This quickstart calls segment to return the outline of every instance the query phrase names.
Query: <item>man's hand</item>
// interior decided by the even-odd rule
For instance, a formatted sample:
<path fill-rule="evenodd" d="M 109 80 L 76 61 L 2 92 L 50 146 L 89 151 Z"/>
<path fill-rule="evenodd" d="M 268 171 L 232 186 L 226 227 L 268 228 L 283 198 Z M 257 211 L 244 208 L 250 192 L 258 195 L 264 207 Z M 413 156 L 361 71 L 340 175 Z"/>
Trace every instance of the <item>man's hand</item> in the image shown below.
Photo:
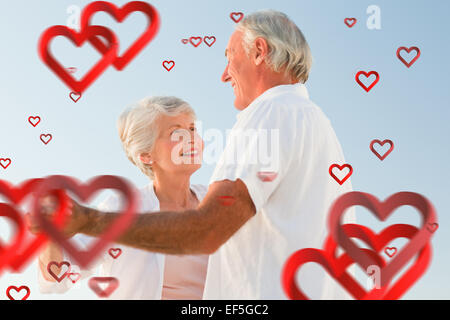
<path fill-rule="evenodd" d="M 75 201 L 68 197 L 69 202 L 68 207 L 69 212 L 65 223 L 63 231 L 65 235 L 69 238 L 77 234 L 88 221 L 87 212 L 86 208 L 80 205 Z M 53 214 L 57 211 L 59 202 L 57 197 L 53 195 L 47 195 L 38 200 L 39 206 L 40 214 L 50 221 L 53 219 Z M 28 213 L 24 216 L 28 227 L 30 231 L 34 234 L 40 233 L 41 231 L 39 223 L 36 217 Z"/>

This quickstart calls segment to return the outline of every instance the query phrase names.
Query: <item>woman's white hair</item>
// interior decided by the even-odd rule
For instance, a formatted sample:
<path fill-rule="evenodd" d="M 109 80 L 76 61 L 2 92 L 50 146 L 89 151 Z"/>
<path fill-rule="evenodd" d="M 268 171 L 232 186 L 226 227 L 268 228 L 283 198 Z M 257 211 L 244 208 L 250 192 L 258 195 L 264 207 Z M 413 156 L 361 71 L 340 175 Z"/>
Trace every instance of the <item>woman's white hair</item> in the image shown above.
<path fill-rule="evenodd" d="M 303 34 L 293 21 L 292 22 L 286 14 L 273 10 L 262 10 L 248 15 L 240 22 L 235 26 L 238 30 L 243 32 L 243 43 L 245 51 L 249 54 L 250 50 L 254 43 L 255 39 L 260 37 L 266 39 L 269 49 L 269 55 L 266 61 L 273 71 L 278 72 L 284 71 L 298 81 L 304 83 L 307 81 L 312 63 L 312 55 L 308 44 Z"/>
<path fill-rule="evenodd" d="M 188 103 L 176 97 L 170 96 L 156 96 L 143 99 L 135 105 L 128 108 L 120 115 L 117 124 L 119 136 L 122 142 L 123 148 L 129 160 L 141 170 L 145 175 L 154 180 L 154 174 L 150 164 L 143 163 L 140 159 L 140 154 L 151 152 L 153 149 L 154 143 L 159 133 L 158 119 L 162 115 L 175 116 L 181 114 L 191 114 L 195 120 L 195 112 Z"/>

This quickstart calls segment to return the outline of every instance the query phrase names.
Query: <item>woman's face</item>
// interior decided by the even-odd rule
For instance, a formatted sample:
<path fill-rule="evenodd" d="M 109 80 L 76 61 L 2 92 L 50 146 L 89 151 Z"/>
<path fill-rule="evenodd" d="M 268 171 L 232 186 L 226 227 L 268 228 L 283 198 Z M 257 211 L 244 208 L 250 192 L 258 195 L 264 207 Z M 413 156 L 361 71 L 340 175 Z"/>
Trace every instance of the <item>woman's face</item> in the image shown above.
<path fill-rule="evenodd" d="M 190 175 L 200 168 L 201 166 L 204 143 L 202 139 L 198 134 L 194 122 L 194 118 L 188 114 L 182 114 L 175 116 L 169 116 L 163 115 L 156 121 L 159 128 L 159 133 L 155 141 L 154 147 L 150 155 L 153 162 L 152 166 L 153 171 L 156 175 L 160 172 L 168 172 L 178 174 L 184 173 Z"/>

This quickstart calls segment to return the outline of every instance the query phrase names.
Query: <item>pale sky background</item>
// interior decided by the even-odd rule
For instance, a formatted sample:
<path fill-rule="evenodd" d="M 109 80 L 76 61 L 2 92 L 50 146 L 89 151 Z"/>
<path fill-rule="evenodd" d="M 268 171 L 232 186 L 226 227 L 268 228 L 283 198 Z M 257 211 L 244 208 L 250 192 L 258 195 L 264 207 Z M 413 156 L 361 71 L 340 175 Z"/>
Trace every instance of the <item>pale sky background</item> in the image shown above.
<path fill-rule="evenodd" d="M 449 162 L 450 113 L 449 109 L 450 91 L 447 84 L 449 69 L 448 15 L 450 5 L 449 1 L 331 1 L 269 0 L 247 1 L 182 1 L 168 0 L 151 2 L 161 14 L 161 27 L 157 36 L 124 71 L 118 72 L 111 67 L 89 88 L 76 104 L 68 98 L 69 90 L 40 60 L 37 53 L 37 44 L 40 34 L 48 27 L 66 23 L 70 15 L 66 9 L 73 4 L 82 7 L 90 1 L 46 0 L 32 1 L 18 0 L 8 2 L 0 13 L 1 56 L 0 63 L 0 158 L 11 158 L 12 164 L 5 170 L 0 167 L 0 178 L 16 184 L 26 179 L 54 174 L 65 174 L 85 180 L 98 175 L 109 174 L 123 176 L 139 187 L 147 183 L 147 178 L 128 161 L 122 150 L 116 129 L 116 120 L 125 107 L 147 96 L 158 95 L 175 95 L 189 102 L 196 111 L 204 130 L 215 128 L 224 132 L 233 126 L 237 112 L 233 106 L 234 97 L 230 85 L 221 83 L 220 77 L 226 64 L 224 52 L 229 37 L 233 31 L 234 23 L 229 17 L 230 12 L 239 11 L 246 13 L 269 8 L 287 13 L 303 32 L 311 47 L 314 63 L 307 86 L 311 98 L 328 116 L 342 145 L 347 162 L 353 166 L 352 184 L 355 190 L 368 192 L 382 199 L 400 191 L 412 191 L 425 195 L 436 207 L 440 226 L 433 238 L 433 259 L 427 272 L 403 298 L 408 299 L 450 299 L 450 278 L 448 267 L 450 262 L 449 173 L 447 166 Z M 87 286 L 87 281 L 81 282 L 65 295 L 45 295 L 40 293 L 36 282 L 37 267 L 34 261 L 20 274 L 10 274 L 4 271 L 0 276 L 0 299 L 7 299 L 5 291 L 9 285 L 28 285 L 32 291 L 29 299 L 86 299 L 97 298 Z M 79 66 L 78 75 L 99 56 L 89 45 L 78 50 L 61 37 L 53 42 L 53 52 L 65 66 Z M 94 17 L 95 23 L 110 27 L 118 36 L 122 47 L 128 45 L 145 27 L 144 17 L 136 13 L 119 26 L 103 12 Z M 395 56 L 399 46 L 418 46 L 422 55 L 410 69 L 406 68 Z M 368 94 L 355 82 L 354 77 L 359 70 L 367 71 L 376 70 L 380 75 L 380 81 Z M 390 139 L 394 141 L 394 151 L 382 162 L 368 149 L 372 139 Z M 381 30 L 369 30 L 366 26 L 368 5 L 377 5 L 381 10 Z M 419 224 L 419 219 L 413 209 L 403 208 L 389 222 Z M 218 39 L 213 46 L 182 44 L 181 39 L 191 36 L 214 36 Z M 192 178 L 193 183 L 207 184 L 215 165 L 204 165 Z M 380 224 L 367 211 L 359 210 L 358 222 L 379 230 L 388 224 Z M 10 233 L 6 222 L 0 220 L 1 239 L 7 239 Z M 177 65 L 168 73 L 160 64 L 165 60 L 174 60 Z M 343 23 L 345 17 L 354 17 L 359 20 L 351 30 Z M 41 123 L 34 129 L 28 122 L 28 116 L 42 117 Z M 53 140 L 46 146 L 39 139 L 40 134 L 53 134 Z M 119 6 L 127 1 L 112 1 Z"/>

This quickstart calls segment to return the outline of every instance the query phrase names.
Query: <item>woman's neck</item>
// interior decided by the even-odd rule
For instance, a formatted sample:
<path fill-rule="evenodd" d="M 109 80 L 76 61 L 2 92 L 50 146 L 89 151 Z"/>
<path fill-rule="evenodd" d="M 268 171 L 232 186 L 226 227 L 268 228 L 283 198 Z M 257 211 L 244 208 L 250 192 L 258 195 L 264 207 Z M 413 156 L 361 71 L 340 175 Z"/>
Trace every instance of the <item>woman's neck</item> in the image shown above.
<path fill-rule="evenodd" d="M 169 203 L 178 207 L 188 207 L 191 202 L 195 200 L 195 195 L 193 195 L 190 189 L 190 175 L 185 175 L 187 176 L 177 174 L 176 176 L 172 176 L 169 174 L 164 174 L 163 176 L 159 175 L 154 178 L 153 184 L 155 193 L 160 203 Z"/>

